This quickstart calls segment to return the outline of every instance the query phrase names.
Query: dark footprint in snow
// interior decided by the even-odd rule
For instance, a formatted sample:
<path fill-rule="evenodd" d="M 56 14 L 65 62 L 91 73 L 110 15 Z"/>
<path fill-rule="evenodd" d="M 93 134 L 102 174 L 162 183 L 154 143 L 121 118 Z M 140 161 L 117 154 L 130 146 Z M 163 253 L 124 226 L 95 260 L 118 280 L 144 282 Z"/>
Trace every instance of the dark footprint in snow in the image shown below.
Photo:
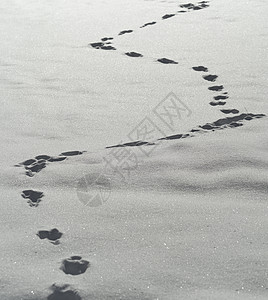
<path fill-rule="evenodd" d="M 178 64 L 178 62 L 165 58 L 160 58 L 162 59 L 158 59 L 157 61 L 164 64 Z"/>
<path fill-rule="evenodd" d="M 201 6 L 195 6 L 191 8 L 194 10 L 200 10 L 204 8 L 200 5 Z"/>
<path fill-rule="evenodd" d="M 100 48 L 100 49 L 105 50 L 116 50 L 116 48 L 112 46 L 108 45 L 109 46 L 105 45 L 101 47 Z"/>
<path fill-rule="evenodd" d="M 223 112 L 225 114 L 236 114 L 240 112 L 236 109 L 222 109 L 221 112 Z"/>
<path fill-rule="evenodd" d="M 20 165 L 28 166 L 38 161 L 35 159 L 29 159 L 19 164 Z"/>
<path fill-rule="evenodd" d="M 104 43 L 102 42 L 96 42 L 94 43 L 90 43 L 89 45 L 94 48 L 97 49 L 99 49 L 104 46 Z"/>
<path fill-rule="evenodd" d="M 63 260 L 62 265 L 60 269 L 66 274 L 75 275 L 79 275 L 86 272 L 87 269 L 89 265 L 89 262 L 85 260 L 84 259 L 83 261 L 81 256 L 73 256 L 68 259 Z"/>
<path fill-rule="evenodd" d="M 31 207 L 37 207 L 41 201 L 41 199 L 44 195 L 43 192 L 36 191 L 32 190 L 24 190 L 21 195 L 23 198 L 28 199 L 29 199 L 28 202 Z"/>
<path fill-rule="evenodd" d="M 134 31 L 132 30 L 125 30 L 121 31 L 118 35 L 123 35 L 124 34 L 131 33 Z"/>
<path fill-rule="evenodd" d="M 81 155 L 86 151 L 66 151 L 68 152 L 64 152 L 59 155 L 61 156 L 72 156 Z"/>
<path fill-rule="evenodd" d="M 143 57 L 143 55 L 139 53 L 133 52 L 129 52 L 125 53 L 127 56 L 132 57 Z"/>
<path fill-rule="evenodd" d="M 208 68 L 203 66 L 196 66 L 198 67 L 193 67 L 191 68 L 195 71 L 208 72 Z"/>
<path fill-rule="evenodd" d="M 167 14 L 163 16 L 162 19 L 164 20 L 172 17 L 176 15 L 174 14 Z"/>
<path fill-rule="evenodd" d="M 46 160 L 38 160 L 38 161 L 32 164 L 33 165 L 25 166 L 26 171 L 26 175 L 30 177 L 33 177 L 35 173 L 38 173 L 39 172 L 46 167 Z"/>
<path fill-rule="evenodd" d="M 49 160 L 51 157 L 47 155 L 39 155 L 35 157 L 35 159 L 40 160 Z"/>
<path fill-rule="evenodd" d="M 186 3 L 188 4 L 183 4 L 179 6 L 182 8 L 189 8 L 187 9 L 194 7 L 194 4 L 190 3 Z"/>
<path fill-rule="evenodd" d="M 180 10 L 180 11 L 177 12 L 179 13 L 186 13 L 187 11 Z"/>
<path fill-rule="evenodd" d="M 179 139 L 186 138 L 190 136 L 189 134 L 175 134 L 177 135 L 173 135 L 158 139 L 159 140 L 170 140 Z"/>
<path fill-rule="evenodd" d="M 113 40 L 113 38 L 111 37 L 105 37 L 101 39 L 103 42 L 110 41 L 108 40 Z"/>
<path fill-rule="evenodd" d="M 53 292 L 52 294 L 47 297 L 47 300 L 82 300 L 81 296 L 78 293 L 78 292 L 69 285 L 68 284 L 60 285 L 53 284 L 50 288 Z"/>
<path fill-rule="evenodd" d="M 217 102 L 215 101 L 211 101 L 209 104 L 212 106 L 222 106 L 226 104 L 226 102 L 224 101 L 217 101 Z"/>
<path fill-rule="evenodd" d="M 211 82 L 215 82 L 218 77 L 217 75 L 207 75 L 202 77 L 204 78 L 204 79 Z"/>
<path fill-rule="evenodd" d="M 58 229 L 54 228 L 49 231 L 45 230 L 38 231 L 37 236 L 39 236 L 40 239 L 47 239 L 51 241 L 52 243 L 56 245 L 59 244 L 59 240 L 62 236 L 63 235 Z"/>
<path fill-rule="evenodd" d="M 109 146 L 105 147 L 108 149 L 109 148 L 126 147 L 131 147 L 142 146 L 147 145 L 145 146 L 156 145 L 153 143 L 142 141 L 133 141 L 135 142 L 130 142 L 122 144 L 112 145 L 114 146 Z"/>
<path fill-rule="evenodd" d="M 214 91 L 221 91 L 225 88 L 224 87 L 223 85 L 218 85 L 220 86 L 212 86 L 208 88 L 209 90 Z"/>
<path fill-rule="evenodd" d="M 59 157 L 50 157 L 52 158 L 48 159 L 48 162 L 57 162 L 65 160 L 67 157 L 63 156 Z"/>
<path fill-rule="evenodd" d="M 150 26 L 156 24 L 156 22 L 152 21 L 154 22 L 150 22 L 145 24 L 140 27 L 141 28 L 145 28 L 143 27 Z"/>
<path fill-rule="evenodd" d="M 25 168 L 27 176 L 32 177 L 46 167 L 48 162 L 55 162 L 62 161 L 66 159 L 67 158 L 62 156 L 60 157 L 53 157 L 46 155 L 38 155 L 33 159 L 29 159 L 15 166 L 22 166 Z"/>
<path fill-rule="evenodd" d="M 214 99 L 217 100 L 224 100 L 230 98 L 228 96 L 220 95 L 219 96 L 215 96 Z"/>

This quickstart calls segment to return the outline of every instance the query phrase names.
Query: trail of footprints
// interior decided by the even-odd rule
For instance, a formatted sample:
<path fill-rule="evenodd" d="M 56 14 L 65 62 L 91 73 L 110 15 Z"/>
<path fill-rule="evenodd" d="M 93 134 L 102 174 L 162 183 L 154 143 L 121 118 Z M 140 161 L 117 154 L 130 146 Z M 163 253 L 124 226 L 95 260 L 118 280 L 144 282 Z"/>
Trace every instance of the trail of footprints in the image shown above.
<path fill-rule="evenodd" d="M 64 152 L 62 153 L 58 156 L 54 157 L 47 155 L 39 155 L 34 158 L 29 159 L 14 166 L 19 167 L 24 167 L 26 171 L 25 174 L 30 177 L 32 177 L 37 173 L 38 173 L 48 165 L 49 163 L 56 162 L 64 161 L 67 157 L 79 155 L 83 154 L 86 151 L 67 151 L 69 152 Z"/>
<path fill-rule="evenodd" d="M 223 118 L 210 123 L 205 123 L 207 124 L 197 126 L 197 127 L 192 129 L 187 133 L 181 134 L 177 134 L 163 137 L 158 139 L 159 141 L 164 140 L 172 140 L 193 137 L 197 134 L 203 133 L 211 131 L 220 130 L 228 128 L 233 128 L 243 126 L 243 122 L 265 117 L 265 114 L 243 113 L 239 114 L 239 110 L 232 108 L 230 109 L 221 109 L 221 112 L 225 114 L 230 114 L 235 116 Z M 227 91 L 224 91 L 224 85 L 214 85 L 208 87 L 208 90 L 214 93 L 218 92 L 221 94 L 214 95 L 212 101 L 208 103 L 212 106 L 221 106 L 225 105 L 227 100 L 229 97 Z M 155 142 L 141 141 L 139 140 L 130 142 L 108 146 L 105 148 L 125 147 L 129 147 L 146 146 L 155 145 Z M 208 74 L 202 76 L 203 80 L 207 82 L 214 82 L 218 79 L 218 75 Z M 191 68 L 197 72 L 208 73 L 209 71 L 207 67 L 203 66 L 195 66 Z"/>
<path fill-rule="evenodd" d="M 200 125 L 195 128 L 191 129 L 188 133 L 171 135 L 160 138 L 157 140 L 172 140 L 192 137 L 196 134 L 228 128 L 243 126 L 242 122 L 264 117 L 264 114 L 242 113 L 241 115 L 237 109 L 221 109 L 221 113 L 234 115 L 234 116 L 223 118 L 204 125 Z M 64 161 L 69 157 L 83 154 L 86 151 L 70 151 L 62 153 L 55 157 L 47 155 L 39 155 L 16 165 L 25 169 L 26 176 L 32 177 L 46 167 L 51 163 Z M 80 256 L 72 256 L 63 260 L 60 268 L 65 274 L 75 276 L 85 273 L 90 265 L 89 261 L 85 260 Z M 68 284 L 60 285 L 53 284 L 49 289 L 53 292 L 48 296 L 47 300 L 80 300 L 82 299 L 78 292 Z M 228 92 L 224 90 L 224 86 L 220 84 L 208 86 L 208 90 L 213 93 L 212 100 L 208 103 L 212 106 L 224 106 L 229 98 Z M 171 18 L 181 13 L 185 13 L 191 11 L 197 11 L 209 7 L 209 1 L 200 1 L 196 4 L 189 3 L 180 5 L 181 10 L 175 13 L 162 16 L 162 21 Z M 38 231 L 37 235 L 40 239 L 47 240 L 54 245 L 58 245 L 63 235 L 56 227 L 50 230 L 42 230 Z M 23 198 L 28 200 L 29 207 L 37 207 L 44 196 L 43 192 L 32 190 L 25 190 L 20 194 Z M 103 37 L 100 42 L 91 43 L 90 46 L 96 49 L 107 50 L 117 50 L 112 44 L 114 37 Z M 208 74 L 208 68 L 203 66 L 192 66 L 193 71 L 204 73 L 202 77 L 204 81 L 212 83 L 217 81 L 218 75 Z M 139 141 L 132 141 L 130 142 L 106 147 L 106 148 L 121 147 L 134 147 L 146 145 L 155 145 L 155 142 Z M 175 61 L 167 58 L 160 58 L 155 61 L 164 64 L 179 64 Z M 143 57 L 143 54 L 132 51 L 124 53 L 127 56 L 137 58 Z M 119 32 L 118 37 L 127 34 L 131 34 L 134 30 L 123 30 Z M 153 21 L 140 26 L 141 28 L 154 25 L 158 22 Z"/>
<path fill-rule="evenodd" d="M 209 1 L 200 1 L 196 3 L 198 4 L 189 3 L 183 4 L 180 5 L 181 10 L 171 14 L 165 14 L 161 19 L 163 20 L 161 21 L 166 20 L 182 13 L 188 13 L 186 12 L 201 10 L 205 8 L 209 7 Z M 94 42 L 89 44 L 92 48 L 104 50 L 117 50 L 112 44 L 112 40 L 114 40 L 114 37 L 104 37 L 98 42 Z M 179 63 L 175 61 L 167 58 L 160 58 L 155 60 L 158 62 L 164 64 L 177 64 Z M 142 57 L 144 56 L 140 53 L 139 53 L 132 51 L 133 52 L 129 52 L 123 53 L 126 55 L 130 57 L 136 57 L 134 58 Z M 126 34 L 130 34 L 134 32 L 134 30 L 128 29 L 127 30 L 123 30 L 118 33 L 118 37 Z M 157 24 L 156 20 L 151 22 L 146 23 L 138 28 L 140 28 L 140 29 Z"/>
<path fill-rule="evenodd" d="M 24 167 L 26 171 L 25 174 L 30 177 L 32 177 L 46 167 L 48 163 L 62 161 L 69 157 L 83 154 L 86 151 L 70 151 L 61 153 L 59 156 L 54 157 L 47 155 L 39 155 L 34 158 L 29 159 L 15 166 Z M 80 256 L 70 256 L 72 257 L 63 260 L 61 264 L 60 269 L 66 274 L 74 276 L 79 275 L 85 273 L 90 265 L 89 261 L 85 260 Z M 50 288 L 52 292 L 47 298 L 47 300 L 80 300 L 82 299 L 78 292 L 68 284 L 60 285 L 53 284 Z M 36 235 L 42 240 L 48 240 L 51 244 L 56 245 L 60 245 L 60 240 L 63 235 L 57 228 L 54 228 L 50 230 L 39 230 Z M 38 207 L 39 204 L 44 196 L 44 192 L 28 189 L 30 190 L 23 190 L 21 194 L 23 198 L 28 200 L 29 207 Z"/>

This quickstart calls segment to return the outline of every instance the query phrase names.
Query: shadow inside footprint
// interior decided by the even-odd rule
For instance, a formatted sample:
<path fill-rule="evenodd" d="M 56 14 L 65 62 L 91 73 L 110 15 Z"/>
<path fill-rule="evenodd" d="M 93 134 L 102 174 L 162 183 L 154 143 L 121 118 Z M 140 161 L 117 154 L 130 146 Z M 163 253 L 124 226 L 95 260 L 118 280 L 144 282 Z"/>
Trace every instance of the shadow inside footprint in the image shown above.
<path fill-rule="evenodd" d="M 190 135 L 188 134 L 175 134 L 177 135 L 173 135 L 162 138 L 157 139 L 159 140 L 171 140 L 185 138 L 190 137 Z"/>
<path fill-rule="evenodd" d="M 143 27 L 150 26 L 156 24 L 156 22 L 154 21 L 152 22 L 146 23 L 139 28 L 145 28 Z"/>
<path fill-rule="evenodd" d="M 103 42 L 110 41 L 108 40 L 113 40 L 113 38 L 111 37 L 105 37 L 101 39 Z"/>
<path fill-rule="evenodd" d="M 60 269 L 66 274 L 75 275 L 79 275 L 86 272 L 87 269 L 89 265 L 89 262 L 85 260 L 84 259 L 83 261 L 81 256 L 73 256 L 68 259 L 63 260 L 62 265 Z"/>
<path fill-rule="evenodd" d="M 118 35 L 123 35 L 124 34 L 131 33 L 134 31 L 132 30 L 125 30 L 121 31 Z"/>
<path fill-rule="evenodd" d="M 100 49 L 105 50 L 116 50 L 116 48 L 112 46 L 108 45 L 109 46 L 105 45 L 103 46 L 101 46 Z"/>
<path fill-rule="evenodd" d="M 203 66 L 198 66 L 196 67 L 192 67 L 193 70 L 197 71 L 208 72 L 208 68 Z"/>
<path fill-rule="evenodd" d="M 230 98 L 228 96 L 220 95 L 216 96 L 213 98 L 216 100 L 224 100 Z"/>
<path fill-rule="evenodd" d="M 190 3 L 186 3 L 188 4 L 181 4 L 180 7 L 182 8 L 186 8 L 190 9 L 190 8 L 194 7 L 194 4 Z"/>
<path fill-rule="evenodd" d="M 127 56 L 132 57 L 143 57 L 143 55 L 139 53 L 133 52 L 129 52 L 125 53 Z"/>
<path fill-rule="evenodd" d="M 112 145 L 114 146 L 109 146 L 105 147 L 108 149 L 110 148 L 125 147 L 133 147 L 146 145 L 144 146 L 156 145 L 153 143 L 142 141 L 136 141 L 134 142 L 130 142 L 122 144 Z"/>
<path fill-rule="evenodd" d="M 221 91 L 225 88 L 224 87 L 223 85 L 218 85 L 220 86 L 214 86 L 208 87 L 209 90 L 214 91 Z"/>
<path fill-rule="evenodd" d="M 236 114 L 240 112 L 236 109 L 222 109 L 221 112 L 223 112 L 225 114 L 231 114 L 229 113 Z"/>
<path fill-rule="evenodd" d="M 50 157 L 52 158 L 48 159 L 48 162 L 56 162 L 65 160 L 67 157 L 63 156 L 59 157 Z"/>
<path fill-rule="evenodd" d="M 157 59 L 158 62 L 165 64 L 178 64 L 178 62 L 165 58 L 160 58 L 162 59 Z"/>
<path fill-rule="evenodd" d="M 93 43 L 90 43 L 89 45 L 94 48 L 99 49 L 104 46 L 104 43 L 102 42 L 97 42 Z"/>
<path fill-rule="evenodd" d="M 55 284 L 53 284 L 50 289 L 54 292 L 46 298 L 48 299 L 46 300 L 82 300 L 81 296 L 79 295 L 77 291 L 72 288 L 71 287 L 71 286 L 67 284 L 58 286 Z"/>
<path fill-rule="evenodd" d="M 37 236 L 39 236 L 40 239 L 47 239 L 54 242 L 58 241 L 62 236 L 63 234 L 57 229 L 55 228 L 49 231 L 45 230 L 38 231 Z M 59 242 L 55 243 L 53 244 L 59 244 Z"/>
<path fill-rule="evenodd" d="M 164 20 L 172 17 L 176 15 L 174 14 L 167 14 L 163 16 L 162 17 L 163 21 Z"/>
<path fill-rule="evenodd" d="M 69 152 L 64 152 L 59 155 L 61 156 L 72 156 L 81 155 L 86 151 L 67 151 Z"/>
<path fill-rule="evenodd" d="M 221 106 L 226 104 L 226 102 L 224 101 L 216 101 L 218 102 L 214 101 L 211 101 L 209 104 L 212 106 Z"/>
<path fill-rule="evenodd" d="M 39 172 L 46 167 L 46 160 L 42 159 L 28 166 L 25 166 L 26 171 L 26 175 L 30 177 L 33 177 L 35 173 L 38 173 Z"/>
<path fill-rule="evenodd" d="M 218 77 L 217 75 L 207 75 L 202 77 L 204 78 L 204 79 L 211 82 L 215 82 Z"/>
<path fill-rule="evenodd" d="M 36 191 L 32 190 L 24 190 L 21 195 L 23 198 L 28 199 L 29 199 L 28 202 L 30 206 L 37 207 L 41 201 L 41 199 L 44 195 L 43 192 Z"/>

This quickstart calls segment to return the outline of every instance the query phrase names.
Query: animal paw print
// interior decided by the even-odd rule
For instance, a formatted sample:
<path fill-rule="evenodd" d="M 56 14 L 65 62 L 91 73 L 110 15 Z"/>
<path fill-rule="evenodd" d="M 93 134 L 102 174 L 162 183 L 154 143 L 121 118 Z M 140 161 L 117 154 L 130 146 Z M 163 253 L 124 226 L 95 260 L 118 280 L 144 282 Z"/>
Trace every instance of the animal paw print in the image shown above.
<path fill-rule="evenodd" d="M 24 199 L 28 199 L 28 202 L 31 207 L 37 207 L 41 201 L 41 199 L 44 195 L 43 192 L 36 191 L 32 190 L 24 190 L 21 195 Z"/>
<path fill-rule="evenodd" d="M 45 230 L 38 231 L 37 236 L 41 239 L 48 239 L 52 244 L 57 245 L 59 244 L 59 240 L 62 236 L 64 234 L 60 232 L 57 228 L 54 228 L 49 231 Z"/>
<path fill-rule="evenodd" d="M 26 171 L 25 174 L 30 177 L 32 177 L 37 173 L 38 173 L 48 165 L 49 163 L 56 162 L 64 161 L 68 156 L 74 156 L 83 154 L 86 151 L 68 151 L 62 153 L 58 156 L 54 157 L 47 155 L 39 155 L 34 158 L 30 159 L 29 159 L 15 166 L 20 167 L 24 167 Z"/>
<path fill-rule="evenodd" d="M 52 294 L 48 296 L 47 300 L 82 300 L 82 299 L 78 292 L 69 285 L 68 284 L 58 285 L 54 284 L 50 287 L 50 291 L 51 289 L 53 293 Z"/>
<path fill-rule="evenodd" d="M 89 262 L 86 260 L 82 260 L 82 257 L 80 256 L 73 256 L 69 258 L 64 260 L 63 259 L 62 265 L 60 269 L 66 274 L 75 275 L 79 275 L 85 273 L 89 265 Z"/>

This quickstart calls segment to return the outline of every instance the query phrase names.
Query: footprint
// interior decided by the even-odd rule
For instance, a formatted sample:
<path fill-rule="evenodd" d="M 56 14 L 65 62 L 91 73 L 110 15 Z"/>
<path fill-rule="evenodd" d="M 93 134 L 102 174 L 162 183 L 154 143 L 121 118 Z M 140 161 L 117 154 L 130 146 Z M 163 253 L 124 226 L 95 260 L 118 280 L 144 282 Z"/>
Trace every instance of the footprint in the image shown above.
<path fill-rule="evenodd" d="M 215 82 L 218 77 L 217 75 L 207 75 L 202 77 L 204 78 L 204 79 L 211 82 Z"/>
<path fill-rule="evenodd" d="M 51 157 L 47 155 L 39 155 L 35 157 L 35 159 L 39 160 L 43 160 L 41 159 L 45 160 L 49 160 Z"/>
<path fill-rule="evenodd" d="M 221 91 L 225 88 L 224 87 L 223 85 L 218 85 L 220 86 L 212 86 L 208 88 L 209 90 L 214 91 Z"/>
<path fill-rule="evenodd" d="M 103 42 L 110 41 L 108 40 L 113 40 L 113 37 L 105 37 L 101 39 Z"/>
<path fill-rule="evenodd" d="M 236 109 L 223 109 L 220 111 L 226 114 L 231 114 L 229 113 L 233 114 L 236 114 L 240 112 Z"/>
<path fill-rule="evenodd" d="M 179 13 L 186 13 L 187 11 L 180 10 L 180 11 L 177 12 Z"/>
<path fill-rule="evenodd" d="M 26 175 L 30 177 L 33 177 L 35 173 L 38 173 L 39 172 L 46 167 L 46 161 L 44 160 L 38 160 L 38 161 L 32 164 L 33 165 L 25 166 L 26 171 Z"/>
<path fill-rule="evenodd" d="M 141 28 L 145 28 L 143 27 L 150 26 L 156 24 L 156 22 L 154 21 L 152 22 L 150 22 L 145 24 L 140 27 Z"/>
<path fill-rule="evenodd" d="M 93 43 L 90 43 L 89 45 L 94 48 L 99 49 L 104 46 L 104 43 L 102 42 L 97 42 Z"/>
<path fill-rule="evenodd" d="M 173 135 L 158 139 L 159 140 L 171 140 L 185 138 L 186 138 L 191 136 L 188 134 L 175 134 L 177 135 Z"/>
<path fill-rule="evenodd" d="M 48 162 L 56 162 L 65 160 L 67 157 L 66 156 L 62 156 L 60 157 L 50 157 L 52 158 L 48 159 Z"/>
<path fill-rule="evenodd" d="M 28 202 L 31 207 L 37 207 L 41 201 L 41 199 L 44 195 L 43 192 L 36 191 L 32 190 L 24 190 L 21 195 L 23 198 L 28 199 L 29 199 Z"/>
<path fill-rule="evenodd" d="M 167 14 L 163 16 L 162 19 L 164 19 L 164 20 L 172 17 L 176 15 L 174 14 Z"/>
<path fill-rule="evenodd" d="M 131 33 L 134 31 L 132 30 L 125 30 L 121 31 L 118 35 L 123 35 L 124 34 Z"/>
<path fill-rule="evenodd" d="M 165 58 L 160 58 L 162 59 L 158 59 L 157 61 L 164 64 L 177 64 L 179 63 L 172 60 Z"/>
<path fill-rule="evenodd" d="M 35 159 L 29 159 L 21 163 L 18 164 L 21 165 L 28 166 L 38 161 Z"/>
<path fill-rule="evenodd" d="M 72 156 L 81 155 L 86 151 L 66 151 L 68 152 L 64 152 L 59 155 L 61 156 Z"/>
<path fill-rule="evenodd" d="M 83 261 L 81 256 L 73 256 L 68 259 L 63 260 L 62 265 L 60 269 L 66 274 L 77 275 L 81 275 L 79 274 L 85 273 L 89 265 L 89 262 L 85 260 L 84 259 Z"/>
<path fill-rule="evenodd" d="M 38 155 L 33 159 L 29 159 L 17 165 L 14 165 L 19 167 L 22 166 L 25 168 L 27 176 L 32 177 L 46 167 L 48 162 L 53 162 L 62 161 L 66 159 L 67 158 L 63 156 L 59 157 L 53 157 L 46 155 Z"/>
<path fill-rule="evenodd" d="M 229 127 L 238 127 L 243 126 L 243 124 L 234 122 L 230 124 Z"/>
<path fill-rule="evenodd" d="M 196 67 L 192 67 L 193 70 L 197 71 L 208 72 L 208 68 L 203 66 L 198 66 Z"/>
<path fill-rule="evenodd" d="M 59 244 L 59 240 L 62 236 L 63 235 L 58 229 L 54 228 L 49 231 L 45 230 L 38 231 L 37 236 L 39 236 L 40 239 L 47 239 L 53 242 L 53 244 Z"/>
<path fill-rule="evenodd" d="M 182 8 L 187 8 L 188 9 L 194 7 L 194 4 L 190 3 L 186 3 L 188 4 L 183 4 L 179 6 Z"/>
<path fill-rule="evenodd" d="M 125 147 L 132 147 L 146 145 L 146 146 L 149 145 L 147 146 L 152 145 L 156 145 L 153 143 L 141 141 L 133 141 L 135 142 L 130 142 L 122 144 L 121 144 L 110 146 L 105 147 L 108 149 L 109 148 Z"/>
<path fill-rule="evenodd" d="M 112 46 L 108 45 L 109 46 L 103 45 L 105 46 L 100 47 L 100 49 L 105 50 L 116 50 L 116 48 Z"/>
<path fill-rule="evenodd" d="M 230 98 L 228 96 L 220 95 L 219 96 L 215 96 L 214 99 L 217 100 L 224 100 Z"/>
<path fill-rule="evenodd" d="M 211 101 L 209 104 L 212 106 L 219 106 L 220 105 L 221 106 L 226 104 L 226 102 L 224 101 L 220 101 L 214 102 L 216 101 Z"/>
<path fill-rule="evenodd" d="M 129 52 L 125 53 L 127 56 L 134 57 L 143 57 L 143 55 L 139 53 L 133 52 Z"/>
<path fill-rule="evenodd" d="M 46 298 L 48 299 L 46 300 L 82 300 L 81 296 L 80 296 L 76 290 L 72 288 L 69 284 L 59 285 L 54 284 L 49 288 L 54 292 Z"/>
<path fill-rule="evenodd" d="M 195 10 L 200 10 L 204 8 L 200 5 L 201 6 L 193 6 L 192 9 Z"/>

